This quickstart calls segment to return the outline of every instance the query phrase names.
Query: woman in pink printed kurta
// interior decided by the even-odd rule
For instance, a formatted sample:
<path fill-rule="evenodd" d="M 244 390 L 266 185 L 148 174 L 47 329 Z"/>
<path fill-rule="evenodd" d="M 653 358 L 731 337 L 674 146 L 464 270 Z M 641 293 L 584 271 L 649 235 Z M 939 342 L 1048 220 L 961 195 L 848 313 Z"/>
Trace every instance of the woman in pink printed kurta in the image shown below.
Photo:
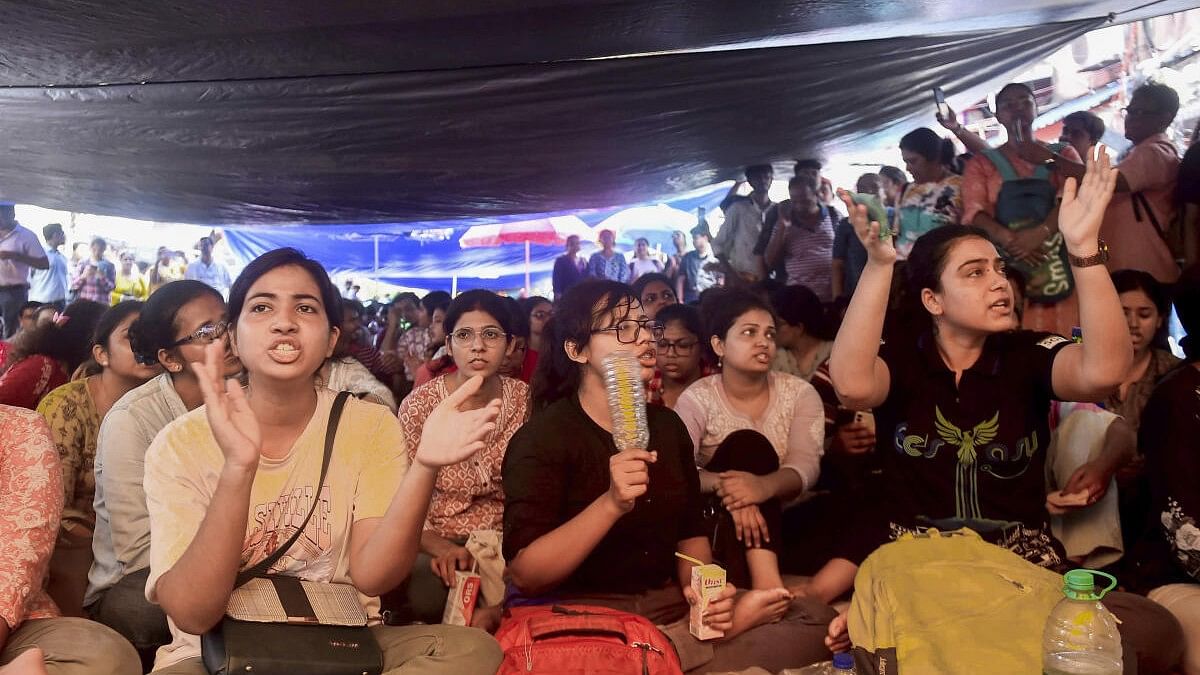
<path fill-rule="evenodd" d="M 499 369 L 515 348 L 513 311 L 521 311 L 490 291 L 476 290 L 462 294 L 451 303 L 444 320 L 447 347 L 457 370 L 438 376 L 415 389 L 400 405 L 399 418 L 411 453 L 419 444 L 426 417 L 439 403 L 470 378 L 481 375 L 485 381 L 475 399 L 466 404 L 477 407 L 496 397 L 502 403 L 495 430 L 487 437 L 485 447 L 467 461 L 442 468 L 437 477 L 418 556 L 407 589 L 407 603 L 419 621 L 439 622 L 449 587 L 455 582 L 455 570 L 470 570 L 477 562 L 465 545 L 474 531 L 501 531 L 504 505 L 501 470 L 509 440 L 528 418 L 529 387 L 522 381 L 499 375 Z"/>
<path fill-rule="evenodd" d="M 57 451 L 44 418 L 33 411 L 0 404 L 0 667 L 11 666 L 17 672 L 51 672 L 69 675 L 96 673 L 127 675 L 141 672 L 140 662 L 131 645 L 113 631 L 97 623 L 75 618 L 63 618 L 43 587 L 63 508 L 62 479 Z"/>

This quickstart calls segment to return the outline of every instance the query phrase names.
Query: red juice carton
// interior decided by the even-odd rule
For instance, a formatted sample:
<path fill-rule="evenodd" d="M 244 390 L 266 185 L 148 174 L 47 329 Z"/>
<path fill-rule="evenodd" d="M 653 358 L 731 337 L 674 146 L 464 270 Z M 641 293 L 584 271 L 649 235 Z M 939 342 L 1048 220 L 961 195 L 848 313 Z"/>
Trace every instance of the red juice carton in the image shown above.
<path fill-rule="evenodd" d="M 703 621 L 703 616 L 709 605 L 723 590 L 726 585 L 726 571 L 718 565 L 714 564 L 692 566 L 690 585 L 698 601 L 690 607 L 689 624 L 689 632 L 699 640 L 706 640 L 723 637 L 725 632 L 706 626 Z"/>
<path fill-rule="evenodd" d="M 475 572 L 455 571 L 455 583 L 448 595 L 444 610 L 442 623 L 449 625 L 470 626 L 481 589 L 481 576 Z"/>

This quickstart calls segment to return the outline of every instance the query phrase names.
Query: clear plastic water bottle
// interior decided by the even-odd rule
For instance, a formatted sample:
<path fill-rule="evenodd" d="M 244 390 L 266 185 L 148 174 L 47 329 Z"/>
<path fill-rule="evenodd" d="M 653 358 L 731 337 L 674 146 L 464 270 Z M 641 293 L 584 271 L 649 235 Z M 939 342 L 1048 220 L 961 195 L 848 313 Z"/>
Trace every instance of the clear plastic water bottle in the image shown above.
<path fill-rule="evenodd" d="M 1121 638 L 1115 618 L 1100 602 L 1103 596 L 1117 586 L 1117 580 L 1107 573 L 1078 569 L 1068 572 L 1064 577 L 1064 598 L 1054 607 L 1046 623 L 1043 635 L 1043 671 L 1048 675 L 1121 675 L 1123 668 Z M 1112 581 L 1106 588 L 1097 590 L 1094 579 L 1097 574 Z"/>

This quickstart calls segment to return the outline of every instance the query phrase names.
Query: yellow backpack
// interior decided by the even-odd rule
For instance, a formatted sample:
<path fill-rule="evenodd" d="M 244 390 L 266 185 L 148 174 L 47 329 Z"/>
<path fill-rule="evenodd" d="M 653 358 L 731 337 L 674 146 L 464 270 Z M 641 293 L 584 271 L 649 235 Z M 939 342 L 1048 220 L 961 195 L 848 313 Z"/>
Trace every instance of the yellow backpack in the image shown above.
<path fill-rule="evenodd" d="M 1041 632 L 1052 609 L 1062 597 L 1063 576 L 1037 566 L 1003 548 L 987 543 L 969 528 L 948 532 L 931 531 L 903 537 L 876 550 L 858 569 L 848 622 L 858 674 L 1018 674 L 1041 673 Z"/>

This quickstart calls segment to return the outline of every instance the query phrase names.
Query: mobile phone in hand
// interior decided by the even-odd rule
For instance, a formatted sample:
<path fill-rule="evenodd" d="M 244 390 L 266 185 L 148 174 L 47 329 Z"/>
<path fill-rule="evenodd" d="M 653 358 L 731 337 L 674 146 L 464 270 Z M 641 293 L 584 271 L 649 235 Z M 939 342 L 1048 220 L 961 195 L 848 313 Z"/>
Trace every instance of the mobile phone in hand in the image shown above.
<path fill-rule="evenodd" d="M 946 103 L 944 93 L 941 87 L 933 87 L 933 93 L 938 114 L 941 115 L 943 119 L 948 119 L 950 112 L 949 106 Z"/>

